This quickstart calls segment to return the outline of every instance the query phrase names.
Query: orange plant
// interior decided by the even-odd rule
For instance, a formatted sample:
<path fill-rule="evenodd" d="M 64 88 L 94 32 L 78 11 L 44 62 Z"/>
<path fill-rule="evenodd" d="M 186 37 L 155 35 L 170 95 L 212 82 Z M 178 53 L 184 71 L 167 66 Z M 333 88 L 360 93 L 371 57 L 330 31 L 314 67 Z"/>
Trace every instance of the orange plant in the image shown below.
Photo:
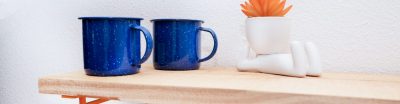
<path fill-rule="evenodd" d="M 259 17 L 276 16 L 282 17 L 284 16 L 290 11 L 293 6 L 291 4 L 289 7 L 285 8 L 286 0 L 249 0 L 242 4 L 241 5 L 242 9 L 241 9 L 243 13 L 249 17 L 249 18 L 254 17 Z"/>

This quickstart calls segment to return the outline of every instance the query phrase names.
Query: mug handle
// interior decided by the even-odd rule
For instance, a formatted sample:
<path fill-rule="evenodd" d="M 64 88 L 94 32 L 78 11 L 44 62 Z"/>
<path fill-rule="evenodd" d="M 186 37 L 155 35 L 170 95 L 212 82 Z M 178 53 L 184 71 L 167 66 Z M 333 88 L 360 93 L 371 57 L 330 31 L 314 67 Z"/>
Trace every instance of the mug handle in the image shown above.
<path fill-rule="evenodd" d="M 133 29 L 135 29 L 140 31 L 143 32 L 144 36 L 146 40 L 146 50 L 144 56 L 141 58 L 140 63 L 141 64 L 145 62 L 149 57 L 152 51 L 153 47 L 153 40 L 149 31 L 145 28 L 141 26 L 136 25 L 136 26 L 134 25 L 130 27 Z"/>
<path fill-rule="evenodd" d="M 212 35 L 214 42 L 213 50 L 212 51 L 210 55 L 204 58 L 199 60 L 201 62 L 202 62 L 206 61 L 210 59 L 216 54 L 218 46 L 218 40 L 216 34 L 212 29 L 208 28 L 200 27 L 199 30 L 203 31 L 208 32 Z"/>

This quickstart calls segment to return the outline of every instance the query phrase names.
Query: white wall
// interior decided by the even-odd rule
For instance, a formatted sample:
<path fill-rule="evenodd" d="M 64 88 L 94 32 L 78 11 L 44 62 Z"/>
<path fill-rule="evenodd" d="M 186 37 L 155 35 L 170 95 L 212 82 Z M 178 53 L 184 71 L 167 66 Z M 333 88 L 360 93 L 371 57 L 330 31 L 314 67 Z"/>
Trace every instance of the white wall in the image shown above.
<path fill-rule="evenodd" d="M 0 104 L 26 104 L 30 103 L 43 104 L 56 104 L 65 103 L 72 104 L 73 100 L 61 100 L 60 96 L 38 94 L 37 81 L 39 76 L 56 73 L 81 70 L 83 66 L 82 55 L 81 24 L 77 17 L 82 16 L 116 16 L 145 17 L 144 26 L 150 28 L 152 26 L 148 19 L 170 17 L 203 19 L 207 22 L 203 25 L 212 28 L 219 34 L 220 46 L 217 56 L 210 61 L 202 64 L 212 66 L 233 66 L 238 62 L 246 58 L 247 54 L 246 40 L 244 34 L 244 22 L 245 18 L 240 11 L 239 4 L 245 0 L 0 0 L 0 26 Z M 400 74 L 400 4 L 400 0 L 289 0 L 296 8 L 287 16 L 294 20 L 293 35 L 293 40 L 313 41 L 319 45 L 322 54 L 324 69 L 332 71 L 345 71 L 368 72 L 395 74 Z M 205 34 L 203 42 L 203 54 L 206 55 L 211 50 L 212 40 Z"/>

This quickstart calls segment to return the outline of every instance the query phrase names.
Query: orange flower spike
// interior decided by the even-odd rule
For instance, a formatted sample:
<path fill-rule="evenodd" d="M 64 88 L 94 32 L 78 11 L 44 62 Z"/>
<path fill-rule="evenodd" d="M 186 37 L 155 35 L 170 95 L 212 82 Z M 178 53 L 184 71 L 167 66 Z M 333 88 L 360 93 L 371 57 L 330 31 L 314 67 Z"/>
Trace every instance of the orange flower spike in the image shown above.
<path fill-rule="evenodd" d="M 240 4 L 241 8 L 241 10 L 243 13 L 249 17 L 249 15 L 246 11 L 245 13 L 244 10 L 248 10 L 247 6 L 244 4 Z"/>
<path fill-rule="evenodd" d="M 249 0 L 242 4 L 240 4 L 241 8 L 241 11 L 250 18 L 253 17 L 260 17 L 277 16 L 284 16 L 291 10 L 293 6 L 291 4 L 289 7 L 285 8 L 286 4 L 286 0 Z"/>
<path fill-rule="evenodd" d="M 251 14 L 255 14 L 253 16 L 255 17 L 260 16 L 254 8 L 255 7 L 251 4 L 247 2 L 245 2 L 245 4 L 247 7 L 248 8 L 247 11 L 253 13 Z"/>
<path fill-rule="evenodd" d="M 247 6 L 243 5 L 245 4 L 241 4 L 239 5 L 243 8 L 242 9 L 248 10 Z"/>
<path fill-rule="evenodd" d="M 249 9 L 250 5 L 247 3 L 249 2 L 245 2 L 243 5 L 245 6 L 243 7 L 247 7 L 245 8 L 249 10 L 250 8 Z"/>
<path fill-rule="evenodd" d="M 250 14 L 244 11 L 247 10 L 246 7 L 246 5 L 245 7 L 242 3 L 241 6 L 242 7 L 241 10 L 246 16 L 250 17 Z"/>
<path fill-rule="evenodd" d="M 260 17 L 263 13 L 262 14 L 262 9 L 261 8 L 258 0 L 249 0 L 250 4 L 254 7 L 254 9 L 257 13 L 257 15 L 258 13 Z"/>
<path fill-rule="evenodd" d="M 260 5 L 261 9 L 263 9 L 265 2 L 265 0 L 258 0 Z"/>
<path fill-rule="evenodd" d="M 269 11 L 268 13 L 269 7 L 269 3 L 270 5 L 271 0 L 264 0 L 264 4 L 263 9 L 264 15 L 262 16 L 268 16 L 268 15 Z"/>
<path fill-rule="evenodd" d="M 265 9 L 264 11 L 265 3 L 266 0 L 258 0 L 260 5 L 260 7 L 262 14 L 261 12 L 262 16 L 265 16 L 266 14 Z"/>
<path fill-rule="evenodd" d="M 278 6 L 277 8 L 273 10 L 274 12 L 273 11 L 272 15 L 277 16 L 278 16 L 278 14 L 282 12 L 285 6 L 286 2 L 286 0 L 283 0 Z"/>
<path fill-rule="evenodd" d="M 284 16 L 292 9 L 293 5 L 290 5 L 290 6 L 278 14 L 280 16 Z"/>
<path fill-rule="evenodd" d="M 273 6 L 277 6 L 277 4 L 279 4 L 281 0 L 270 0 L 270 5 L 269 3 L 270 8 L 269 9 L 273 7 Z"/>
<path fill-rule="evenodd" d="M 244 5 L 248 8 L 246 9 L 252 9 L 252 5 L 248 2 L 246 1 Z"/>
<path fill-rule="evenodd" d="M 273 16 L 274 9 L 277 8 L 280 2 L 280 0 L 271 0 L 269 5 L 268 12 L 268 16 Z"/>
<path fill-rule="evenodd" d="M 250 12 L 247 10 L 242 9 L 242 12 L 249 17 L 255 17 L 255 14 L 251 12 Z"/>

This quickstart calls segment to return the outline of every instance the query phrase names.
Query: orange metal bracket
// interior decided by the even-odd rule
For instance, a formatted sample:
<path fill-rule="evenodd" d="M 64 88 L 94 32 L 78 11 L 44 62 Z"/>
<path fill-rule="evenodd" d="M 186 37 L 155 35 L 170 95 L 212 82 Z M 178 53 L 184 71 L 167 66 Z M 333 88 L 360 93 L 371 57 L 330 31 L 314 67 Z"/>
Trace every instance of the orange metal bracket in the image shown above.
<path fill-rule="evenodd" d="M 89 96 L 74 96 L 62 95 L 62 98 L 74 99 L 79 98 L 79 104 L 100 104 L 106 102 L 110 100 L 117 100 L 116 98 L 112 98 L 98 97 L 89 97 L 90 98 L 99 98 L 96 100 L 94 100 L 90 102 L 86 102 L 86 98 L 89 98 L 87 97 Z"/>

